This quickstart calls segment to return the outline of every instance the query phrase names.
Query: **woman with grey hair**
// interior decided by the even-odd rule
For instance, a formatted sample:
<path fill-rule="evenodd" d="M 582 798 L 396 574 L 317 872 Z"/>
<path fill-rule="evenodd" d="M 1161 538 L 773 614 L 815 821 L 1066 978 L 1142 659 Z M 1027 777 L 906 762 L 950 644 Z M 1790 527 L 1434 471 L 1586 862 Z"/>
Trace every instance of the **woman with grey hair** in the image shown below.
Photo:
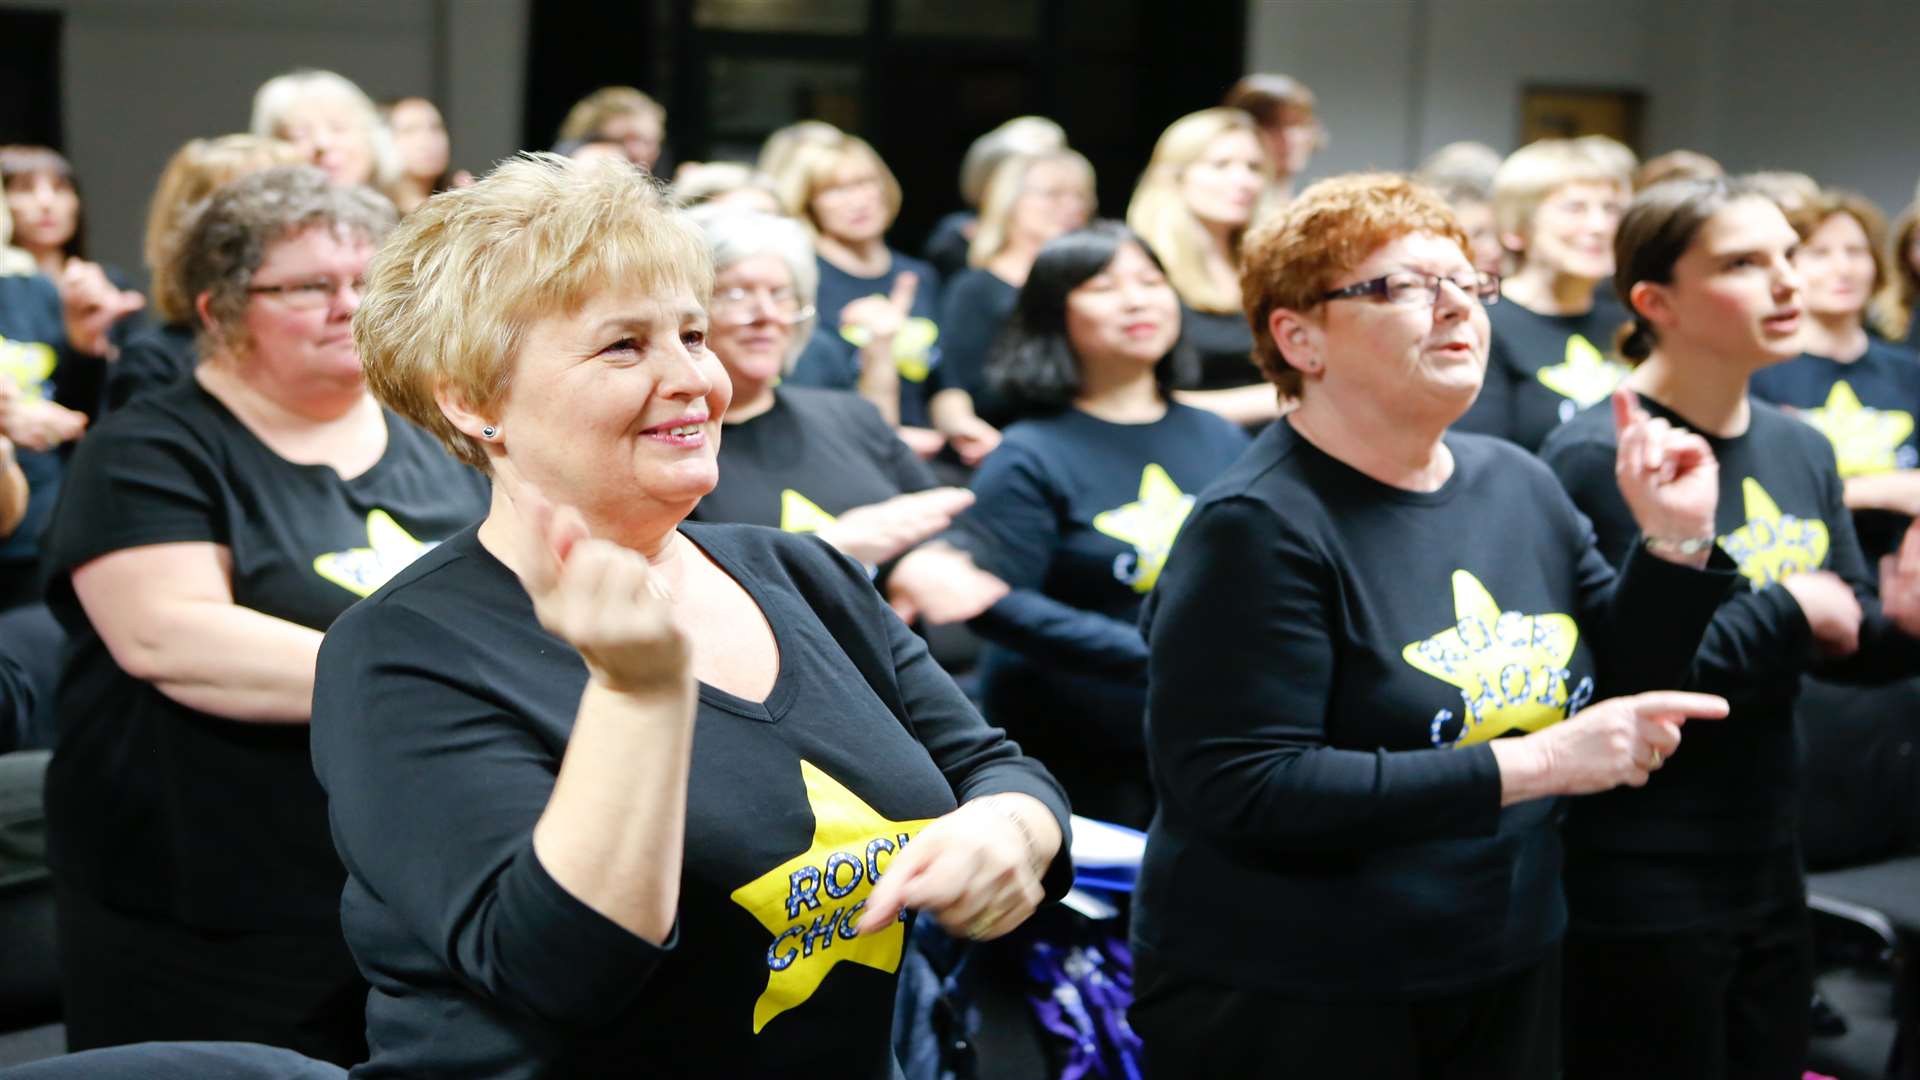
<path fill-rule="evenodd" d="M 400 178 L 400 160 L 392 137 L 375 104 L 356 83 L 332 71 L 298 70 L 271 78 L 257 90 L 253 103 L 250 130 L 256 136 L 279 138 L 293 144 L 311 163 L 323 169 L 337 186 L 369 185 L 386 191 Z"/>
<path fill-rule="evenodd" d="M 200 364 L 191 378 L 139 399 L 113 414 L 78 448 L 46 539 L 50 607 L 73 641 L 56 699 L 58 731 L 47 786 L 49 853 L 58 886 L 69 1045 L 74 1049 L 159 1040 L 231 1040 L 264 1043 L 347 1065 L 362 1058 L 365 987 L 343 942 L 337 908 L 346 873 L 334 852 L 308 749 L 308 720 L 320 637 L 336 617 L 437 541 L 480 518 L 488 502 L 485 481 L 369 394 L 350 328 L 369 259 L 396 217 L 390 203 L 363 187 L 336 188 L 319 168 L 280 165 L 235 182 L 215 194 L 184 240 L 181 276 L 199 319 Z"/>
<path fill-rule="evenodd" d="M 693 214 L 705 233 L 716 266 L 708 342 L 734 387 L 718 458 L 720 481 L 690 515 L 695 520 L 767 525 L 790 532 L 811 533 L 873 570 L 876 581 L 903 615 L 923 614 L 929 622 L 944 623 L 976 616 L 1006 592 L 1003 583 L 974 568 L 967 556 L 931 539 L 974 500 L 965 488 L 939 487 L 927 465 L 905 445 L 871 404 L 849 392 L 780 384 L 812 331 L 818 270 L 806 227 L 791 219 L 715 206 Z"/>

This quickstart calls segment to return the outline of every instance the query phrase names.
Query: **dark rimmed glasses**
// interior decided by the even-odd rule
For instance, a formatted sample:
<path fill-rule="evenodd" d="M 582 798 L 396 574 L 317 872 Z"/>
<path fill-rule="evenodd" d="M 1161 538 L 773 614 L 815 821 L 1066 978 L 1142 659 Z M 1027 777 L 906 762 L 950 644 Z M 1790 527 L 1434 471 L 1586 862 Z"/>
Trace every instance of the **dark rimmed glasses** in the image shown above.
<path fill-rule="evenodd" d="M 1398 271 L 1386 275 L 1327 292 L 1321 295 L 1321 301 L 1355 298 L 1374 298 L 1402 306 L 1433 306 L 1438 303 L 1442 282 L 1451 284 L 1465 296 L 1477 300 L 1485 306 L 1497 303 L 1500 296 L 1500 277 L 1496 274 L 1474 271 L 1448 275 L 1423 274 L 1409 271 Z"/>

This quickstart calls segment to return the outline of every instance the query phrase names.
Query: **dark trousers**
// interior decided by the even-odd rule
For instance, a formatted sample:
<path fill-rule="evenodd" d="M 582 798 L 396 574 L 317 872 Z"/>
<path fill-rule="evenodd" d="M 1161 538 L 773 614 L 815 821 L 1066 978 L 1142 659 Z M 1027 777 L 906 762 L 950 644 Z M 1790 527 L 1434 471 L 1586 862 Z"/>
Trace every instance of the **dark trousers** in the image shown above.
<path fill-rule="evenodd" d="M 345 1066 L 366 1060 L 365 1011 L 367 990 L 340 935 L 210 931 L 115 910 L 58 883 L 56 889 L 69 1049 L 80 1050 L 147 1042 L 224 1041 L 262 1044 Z"/>
<path fill-rule="evenodd" d="M 1565 1080 L 1659 1080 L 1800 1080 L 1807 1059 L 1813 972 L 1807 912 L 1799 898 L 1784 899 L 1759 916 L 1701 930 L 1631 939 L 1570 934 L 1565 948 Z"/>
<path fill-rule="evenodd" d="M 1385 1003 L 1335 1003 L 1302 1001 L 1265 993 L 1194 982 L 1175 982 L 1143 988 L 1128 1016 L 1144 1042 L 1149 1077 L 1237 1080 L 1265 1077 L 1364 1077 L 1370 1080 L 1551 1080 L 1558 1055 L 1560 964 L 1557 955 L 1536 966 L 1473 989 L 1411 1002 Z"/>

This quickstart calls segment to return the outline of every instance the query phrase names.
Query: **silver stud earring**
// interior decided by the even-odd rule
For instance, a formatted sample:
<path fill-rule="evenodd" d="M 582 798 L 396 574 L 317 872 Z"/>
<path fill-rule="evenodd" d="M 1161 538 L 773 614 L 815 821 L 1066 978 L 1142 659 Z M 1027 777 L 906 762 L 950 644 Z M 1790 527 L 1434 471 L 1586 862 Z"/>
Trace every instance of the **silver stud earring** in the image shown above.
<path fill-rule="evenodd" d="M 498 428 L 492 425 L 486 425 L 481 429 L 481 433 L 484 439 L 491 440 L 497 437 L 498 433 Z"/>

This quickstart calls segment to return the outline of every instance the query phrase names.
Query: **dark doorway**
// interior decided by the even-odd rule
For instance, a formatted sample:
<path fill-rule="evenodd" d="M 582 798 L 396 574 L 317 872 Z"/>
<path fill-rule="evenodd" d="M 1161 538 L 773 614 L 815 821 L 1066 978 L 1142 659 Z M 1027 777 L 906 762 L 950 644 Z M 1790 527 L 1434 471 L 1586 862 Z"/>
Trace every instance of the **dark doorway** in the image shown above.
<path fill-rule="evenodd" d="M 1179 115 L 1214 104 L 1241 72 L 1245 41 L 1244 4 L 1183 0 L 635 0 L 572 2 L 535 0 L 529 54 L 526 125 L 529 146 L 547 146 L 568 105 L 595 87 L 624 82 L 661 98 L 669 110 L 668 150 L 676 160 L 752 160 L 766 134 L 797 119 L 821 118 L 867 138 L 895 172 L 907 196 L 889 240 L 915 253 L 935 220 L 958 205 L 957 167 L 970 141 L 1011 116 L 1032 113 L 1056 118 L 1098 171 L 1101 214 L 1118 217 L 1161 129 Z"/>
<path fill-rule="evenodd" d="M 64 149 L 60 93 L 61 78 L 60 63 L 63 14 L 54 12 L 0 9 L 0 144 L 21 143 Z"/>

